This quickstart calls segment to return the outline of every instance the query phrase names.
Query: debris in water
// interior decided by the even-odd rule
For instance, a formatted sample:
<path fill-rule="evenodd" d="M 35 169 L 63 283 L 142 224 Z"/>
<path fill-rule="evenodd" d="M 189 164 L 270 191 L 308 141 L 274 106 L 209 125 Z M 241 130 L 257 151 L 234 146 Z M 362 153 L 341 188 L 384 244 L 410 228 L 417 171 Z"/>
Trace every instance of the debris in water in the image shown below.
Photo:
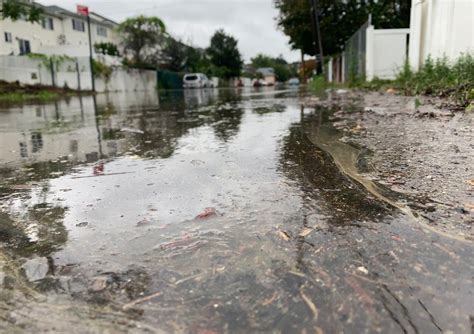
<path fill-rule="evenodd" d="M 144 134 L 144 131 L 137 129 L 129 128 L 125 127 L 120 130 L 121 132 L 125 132 L 139 134 Z"/>
<path fill-rule="evenodd" d="M 95 277 L 89 287 L 89 290 L 93 292 L 99 292 L 105 290 L 107 286 L 109 279 L 109 277 L 107 276 L 97 276 L 99 277 Z"/>
<path fill-rule="evenodd" d="M 262 306 L 267 306 L 271 304 L 277 299 L 278 295 L 277 291 L 276 293 L 275 291 L 272 297 L 271 297 L 267 299 L 262 302 Z"/>
<path fill-rule="evenodd" d="M 141 226 L 148 225 L 150 222 L 150 220 L 149 220 L 145 218 L 146 219 L 141 220 L 136 223 L 136 226 Z"/>
<path fill-rule="evenodd" d="M 306 228 L 298 235 L 301 237 L 305 237 L 310 234 L 313 230 L 312 228 Z"/>
<path fill-rule="evenodd" d="M 158 292 L 151 295 L 137 299 L 124 305 L 123 305 L 122 309 L 125 310 L 127 310 L 138 304 L 148 301 L 149 301 L 161 295 L 163 293 L 159 292 Z"/>
<path fill-rule="evenodd" d="M 208 207 L 209 208 L 205 208 L 204 211 L 199 214 L 194 218 L 196 219 L 207 219 L 211 217 L 217 216 L 218 214 L 216 210 L 214 208 Z"/>
<path fill-rule="evenodd" d="M 391 238 L 396 241 L 402 241 L 402 240 L 399 236 L 393 235 L 392 234 Z"/>
<path fill-rule="evenodd" d="M 318 310 L 314 303 L 306 296 L 302 290 L 300 290 L 300 293 L 302 298 L 307 305 L 309 309 L 310 309 L 313 314 L 315 320 L 317 320 L 319 315 Z"/>
<path fill-rule="evenodd" d="M 47 258 L 43 257 L 36 257 L 31 259 L 24 263 L 25 264 L 21 267 L 23 268 L 28 279 L 31 282 L 39 280 L 45 278 L 49 269 L 48 262 Z"/>
<path fill-rule="evenodd" d="M 363 266 L 359 266 L 357 269 L 358 271 L 366 275 L 368 275 L 369 271 L 364 267 Z"/>

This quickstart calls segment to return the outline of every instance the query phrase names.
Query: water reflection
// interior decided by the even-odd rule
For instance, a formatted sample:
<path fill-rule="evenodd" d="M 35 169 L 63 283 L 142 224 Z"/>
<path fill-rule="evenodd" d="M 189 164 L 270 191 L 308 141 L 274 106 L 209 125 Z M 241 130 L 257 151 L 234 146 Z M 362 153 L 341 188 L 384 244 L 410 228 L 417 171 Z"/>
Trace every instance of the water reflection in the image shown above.
<path fill-rule="evenodd" d="M 341 137 L 335 129 L 327 122 L 328 110 L 320 109 L 310 113 L 304 113 L 302 109 L 300 122 L 290 127 L 289 134 L 283 141 L 283 152 L 281 158 L 280 165 L 287 177 L 296 181 L 300 185 L 304 199 L 317 200 L 319 209 L 324 208 L 324 211 L 329 213 L 328 222 L 335 224 L 359 224 L 365 221 L 376 221 L 387 216 L 393 209 L 382 202 L 368 195 L 361 185 L 351 180 L 348 176 L 344 175 L 336 165 L 332 157 L 326 152 L 314 145 L 309 138 L 318 138 L 320 141 L 314 140 L 321 145 L 328 144 L 330 139 Z M 350 155 L 350 146 L 346 145 L 343 149 L 345 154 Z M 323 117 L 327 118 L 325 123 L 323 125 Z M 315 210 L 313 206 L 308 210 Z"/>
<path fill-rule="evenodd" d="M 125 154 L 135 154 L 145 157 L 169 157 L 175 148 L 177 139 L 186 134 L 191 129 L 207 124 L 213 127 L 218 137 L 225 141 L 237 133 L 243 110 L 236 107 L 239 97 L 231 92 L 225 93 L 220 106 L 215 109 L 200 113 L 199 117 L 192 114 L 193 110 L 213 104 L 218 97 L 218 90 L 192 90 L 188 91 L 167 92 L 160 98 L 155 94 L 131 98 L 126 95 L 100 95 L 96 97 L 83 97 L 37 106 L 24 106 L 0 111 L 0 129 L 2 136 L 0 147 L 0 169 L 12 169 L 27 165 L 59 161 L 72 164 L 91 163 L 101 159 L 106 159 Z"/>

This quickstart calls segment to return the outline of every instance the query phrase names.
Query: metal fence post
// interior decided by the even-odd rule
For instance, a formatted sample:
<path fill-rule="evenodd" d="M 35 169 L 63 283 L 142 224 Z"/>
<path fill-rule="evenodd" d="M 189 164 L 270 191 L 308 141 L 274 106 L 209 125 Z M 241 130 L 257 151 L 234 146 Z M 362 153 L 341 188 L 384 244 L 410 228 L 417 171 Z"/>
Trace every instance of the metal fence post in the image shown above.
<path fill-rule="evenodd" d="M 54 67 L 54 63 L 52 58 L 50 58 L 50 69 L 51 73 L 52 85 L 54 87 L 56 87 L 55 78 Z"/>
<path fill-rule="evenodd" d="M 80 91 L 81 91 L 81 85 L 80 70 L 78 60 L 76 57 L 76 65 L 77 81 L 77 90 Z"/>

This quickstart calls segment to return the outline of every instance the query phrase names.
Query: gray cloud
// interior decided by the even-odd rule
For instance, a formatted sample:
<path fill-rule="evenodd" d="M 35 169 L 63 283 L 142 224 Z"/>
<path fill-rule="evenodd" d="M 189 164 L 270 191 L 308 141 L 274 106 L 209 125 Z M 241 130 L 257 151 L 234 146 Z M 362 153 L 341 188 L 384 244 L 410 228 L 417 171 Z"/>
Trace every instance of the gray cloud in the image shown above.
<path fill-rule="evenodd" d="M 231 34 L 239 40 L 239 48 L 247 61 L 258 53 L 263 53 L 275 56 L 281 54 L 289 61 L 298 61 L 298 53 L 290 50 L 288 39 L 282 32 L 278 30 L 274 19 L 277 15 L 277 10 L 273 7 L 272 0 L 143 0 L 129 1 L 121 0 L 117 1 L 103 0 L 78 0 L 83 4 L 89 6 L 91 10 L 118 21 L 122 20 L 128 17 L 141 14 L 158 16 L 164 20 L 171 34 L 202 48 L 208 46 L 210 38 L 216 29 L 223 28 L 226 32 Z M 39 0 L 43 4 L 55 4 L 70 10 L 75 10 L 76 0 Z"/>

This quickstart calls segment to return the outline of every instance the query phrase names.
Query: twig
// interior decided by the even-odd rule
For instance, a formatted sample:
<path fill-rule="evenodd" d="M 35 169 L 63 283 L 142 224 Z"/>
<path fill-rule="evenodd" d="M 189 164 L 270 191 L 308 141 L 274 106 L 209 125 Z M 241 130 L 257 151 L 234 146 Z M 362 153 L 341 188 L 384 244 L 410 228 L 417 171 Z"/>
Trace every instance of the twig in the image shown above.
<path fill-rule="evenodd" d="M 302 290 L 300 290 L 300 293 L 302 298 L 307 305 L 308 307 L 312 312 L 315 320 L 319 319 L 318 318 L 319 313 L 318 310 L 313 302 L 306 296 Z"/>
<path fill-rule="evenodd" d="M 151 295 L 137 299 L 131 302 L 124 305 L 123 305 L 122 309 L 125 310 L 127 310 L 136 305 L 150 300 L 159 296 L 163 293 L 159 292 L 158 292 Z"/>

